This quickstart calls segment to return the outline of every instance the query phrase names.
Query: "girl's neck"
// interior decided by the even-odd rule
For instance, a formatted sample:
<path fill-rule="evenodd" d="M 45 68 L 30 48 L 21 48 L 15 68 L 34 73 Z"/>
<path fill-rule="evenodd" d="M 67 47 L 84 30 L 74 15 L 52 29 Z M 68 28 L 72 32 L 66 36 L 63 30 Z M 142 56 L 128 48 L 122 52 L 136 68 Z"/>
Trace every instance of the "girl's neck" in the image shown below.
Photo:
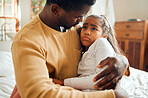
<path fill-rule="evenodd" d="M 87 51 L 89 47 L 87 47 L 89 46 L 85 47 L 86 52 Z"/>

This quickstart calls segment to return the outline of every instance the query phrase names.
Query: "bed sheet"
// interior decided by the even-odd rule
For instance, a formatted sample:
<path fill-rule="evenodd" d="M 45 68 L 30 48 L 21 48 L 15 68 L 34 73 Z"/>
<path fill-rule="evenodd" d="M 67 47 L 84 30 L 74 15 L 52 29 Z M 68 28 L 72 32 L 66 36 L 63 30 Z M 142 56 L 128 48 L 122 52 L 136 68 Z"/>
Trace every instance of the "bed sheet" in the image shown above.
<path fill-rule="evenodd" d="M 15 78 L 11 76 L 12 77 L 0 77 L 0 98 L 10 98 L 10 96 L 15 85 Z"/>
<path fill-rule="evenodd" d="M 140 70 L 130 67 L 130 71 L 131 73 L 129 77 L 125 76 L 121 79 L 121 83 L 120 81 L 122 87 L 126 90 L 129 95 L 130 98 L 148 98 L 148 72 L 147 72 Z"/>
<path fill-rule="evenodd" d="M 0 98 L 9 98 L 15 85 L 15 78 L 13 65 L 11 53 L 9 52 L 4 51 L 0 51 Z"/>
<path fill-rule="evenodd" d="M 130 67 L 131 75 L 129 77 L 125 76 L 123 76 L 122 80 L 121 78 L 120 84 L 128 93 L 130 98 L 148 98 L 148 72 L 143 71 Z M 11 53 L 9 52 L 4 51 L 0 51 L 0 98 L 9 98 L 15 85 L 15 78 L 13 65 Z"/>

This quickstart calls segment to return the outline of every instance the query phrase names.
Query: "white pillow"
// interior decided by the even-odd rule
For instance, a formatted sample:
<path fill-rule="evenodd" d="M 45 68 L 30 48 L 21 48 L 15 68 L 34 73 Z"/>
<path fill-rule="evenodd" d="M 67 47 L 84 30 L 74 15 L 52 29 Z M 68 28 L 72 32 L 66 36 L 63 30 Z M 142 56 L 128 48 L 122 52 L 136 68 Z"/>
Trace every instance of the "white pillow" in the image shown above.
<path fill-rule="evenodd" d="M 1 51 L 0 52 L 0 76 L 12 76 L 13 75 L 14 77 L 14 71 L 12 57 L 11 52 Z"/>

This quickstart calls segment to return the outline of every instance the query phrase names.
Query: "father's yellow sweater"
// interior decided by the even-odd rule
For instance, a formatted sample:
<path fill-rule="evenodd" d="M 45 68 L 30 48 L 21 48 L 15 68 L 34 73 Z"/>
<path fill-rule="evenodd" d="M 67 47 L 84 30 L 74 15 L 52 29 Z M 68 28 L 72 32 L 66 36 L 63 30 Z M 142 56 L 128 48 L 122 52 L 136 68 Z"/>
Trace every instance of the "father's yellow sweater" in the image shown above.
<path fill-rule="evenodd" d="M 33 19 L 18 32 L 13 41 L 12 48 L 12 53 L 15 72 L 16 80 L 16 84 L 22 98 L 97 98 L 104 98 L 110 98 L 114 97 L 114 93 L 113 90 L 104 91 L 90 92 L 82 92 L 73 88 L 64 86 L 57 85 L 52 82 L 52 78 L 56 78 L 57 79 L 62 80 L 66 78 L 73 77 L 77 76 L 77 68 L 80 57 L 80 44 L 79 37 L 75 30 L 73 29 L 70 30 L 66 32 L 62 33 L 51 28 L 46 25 L 40 20 L 39 16 L 37 16 Z"/>

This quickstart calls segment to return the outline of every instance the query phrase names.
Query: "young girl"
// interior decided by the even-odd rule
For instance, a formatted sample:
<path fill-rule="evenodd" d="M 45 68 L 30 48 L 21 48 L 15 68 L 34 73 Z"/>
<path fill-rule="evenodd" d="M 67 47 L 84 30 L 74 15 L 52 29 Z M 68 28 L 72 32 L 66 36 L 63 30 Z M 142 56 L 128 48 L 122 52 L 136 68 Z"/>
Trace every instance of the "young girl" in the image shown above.
<path fill-rule="evenodd" d="M 101 80 L 101 79 L 96 82 L 93 81 L 93 79 L 97 74 L 101 72 L 106 68 L 109 66 L 105 66 L 102 68 L 97 68 L 97 65 L 103 60 L 108 57 L 115 57 L 117 53 L 118 54 L 121 54 L 115 35 L 114 31 L 113 30 L 106 17 L 102 15 L 101 16 L 91 15 L 84 20 L 83 26 L 80 33 L 80 39 L 83 46 L 83 50 L 82 50 L 84 53 L 78 66 L 78 71 L 79 77 L 65 79 L 64 81 L 64 85 L 67 86 L 68 86 L 85 91 L 91 90 L 92 91 L 96 89 L 94 86 L 97 82 Z"/>

